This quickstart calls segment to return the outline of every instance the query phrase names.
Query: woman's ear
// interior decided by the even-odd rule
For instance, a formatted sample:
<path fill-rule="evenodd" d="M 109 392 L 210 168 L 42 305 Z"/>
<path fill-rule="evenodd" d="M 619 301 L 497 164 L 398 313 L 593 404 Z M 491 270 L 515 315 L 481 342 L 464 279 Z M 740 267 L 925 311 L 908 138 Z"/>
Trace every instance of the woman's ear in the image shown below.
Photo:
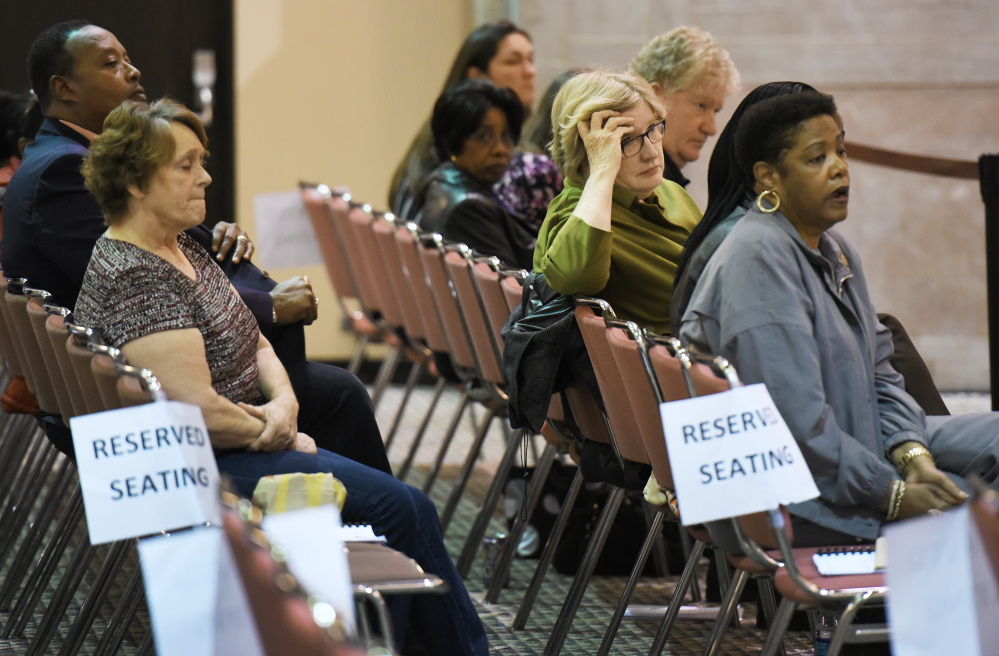
<path fill-rule="evenodd" d="M 776 188 L 780 182 L 780 175 L 776 168 L 767 162 L 759 161 L 754 164 L 753 171 L 758 186 L 761 184 L 764 190 L 772 190 Z"/>
<path fill-rule="evenodd" d="M 466 79 L 488 79 L 488 73 L 483 71 L 478 68 L 474 66 L 470 66 L 466 72 Z"/>
<path fill-rule="evenodd" d="M 145 192 L 141 190 L 138 186 L 133 184 L 130 184 L 126 187 L 131 197 L 137 200 L 142 200 L 146 194 Z"/>

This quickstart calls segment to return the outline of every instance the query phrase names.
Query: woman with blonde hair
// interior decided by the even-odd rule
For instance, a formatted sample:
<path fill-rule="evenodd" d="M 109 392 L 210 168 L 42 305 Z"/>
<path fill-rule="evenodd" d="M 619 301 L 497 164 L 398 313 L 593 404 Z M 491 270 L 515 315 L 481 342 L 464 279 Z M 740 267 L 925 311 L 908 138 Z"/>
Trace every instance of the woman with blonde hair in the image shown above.
<path fill-rule="evenodd" d="M 692 199 L 678 184 L 663 179 L 664 159 L 661 143 L 669 118 L 649 84 L 637 76 L 599 70 L 580 74 L 567 81 L 556 98 L 553 108 L 554 133 L 551 150 L 553 158 L 565 178 L 565 189 L 552 201 L 534 253 L 534 271 L 545 275 L 549 285 L 558 293 L 594 295 L 609 301 L 619 317 L 660 332 L 669 332 L 669 312 L 675 269 L 687 239 L 702 214 Z"/>

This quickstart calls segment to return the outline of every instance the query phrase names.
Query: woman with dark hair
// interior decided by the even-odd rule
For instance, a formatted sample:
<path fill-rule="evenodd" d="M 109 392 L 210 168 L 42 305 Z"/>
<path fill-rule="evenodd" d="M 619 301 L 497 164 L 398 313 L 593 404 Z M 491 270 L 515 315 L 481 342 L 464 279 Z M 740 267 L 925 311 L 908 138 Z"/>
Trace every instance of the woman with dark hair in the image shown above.
<path fill-rule="evenodd" d="M 509 21 L 501 20 L 484 24 L 476 29 L 467 37 L 455 59 L 445 81 L 442 93 L 469 78 L 485 78 L 498 85 L 513 89 L 528 113 L 534 100 L 536 71 L 533 62 L 533 45 L 528 34 Z M 428 174 L 436 169 L 441 163 L 434 149 L 430 118 L 428 119 L 417 134 L 393 176 L 389 193 L 389 204 L 395 214 L 409 220 L 421 209 L 416 201 L 420 186 Z"/>
<path fill-rule="evenodd" d="M 751 107 L 768 98 L 787 95 L 807 90 L 816 91 L 808 84 L 797 82 L 771 82 L 755 88 L 742 100 L 718 138 L 710 158 L 708 173 L 708 203 L 701 221 L 690 235 L 678 264 L 674 285 L 674 293 L 670 311 L 671 321 L 677 326 L 685 310 L 704 266 L 737 222 L 749 208 L 755 196 L 752 192 L 755 180 L 748 179 L 738 168 L 735 157 L 735 133 L 742 115 Z"/>
<path fill-rule="evenodd" d="M 522 125 L 522 106 L 515 94 L 507 88 L 499 88 L 485 80 L 467 80 L 444 92 L 435 105 L 431 124 L 435 151 L 443 163 L 428 177 L 422 212 L 418 221 L 421 229 L 442 234 L 445 239 L 462 242 L 484 255 L 494 255 L 510 267 L 530 268 L 535 240 L 529 230 L 505 208 L 492 189 L 507 171 Z"/>
<path fill-rule="evenodd" d="M 888 362 L 892 352 L 891 334 L 875 317 L 859 255 L 833 227 L 846 218 L 850 181 L 842 126 L 832 97 L 808 91 L 761 101 L 741 116 L 735 138 L 736 159 L 744 176 L 754 180 L 755 203 L 731 231 L 706 266 L 677 331 L 682 341 L 701 351 L 725 357 L 735 365 L 744 383 L 765 383 L 802 452 L 821 494 L 817 499 L 790 506 L 796 546 L 818 546 L 875 540 L 883 523 L 958 505 L 968 497 L 958 484 L 970 474 L 992 483 L 999 473 L 999 413 L 928 418 L 904 388 L 902 378 Z"/>

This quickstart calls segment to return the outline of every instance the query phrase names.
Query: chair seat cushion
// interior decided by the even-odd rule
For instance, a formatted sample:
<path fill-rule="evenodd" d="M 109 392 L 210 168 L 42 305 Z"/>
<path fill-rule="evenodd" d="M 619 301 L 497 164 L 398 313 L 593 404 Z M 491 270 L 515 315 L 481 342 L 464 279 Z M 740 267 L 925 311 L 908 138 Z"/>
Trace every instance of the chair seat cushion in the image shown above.
<path fill-rule="evenodd" d="M 825 576 L 819 574 L 812 557 L 820 548 L 799 548 L 793 550 L 798 569 L 804 579 L 823 589 L 842 591 L 864 589 L 887 589 L 883 573 L 859 575 Z M 784 567 L 775 573 L 774 579 L 777 590 L 785 597 L 799 603 L 812 604 L 819 602 L 821 598 L 801 590 L 792 580 Z M 770 552 L 772 556 L 779 555 L 774 552 Z"/>

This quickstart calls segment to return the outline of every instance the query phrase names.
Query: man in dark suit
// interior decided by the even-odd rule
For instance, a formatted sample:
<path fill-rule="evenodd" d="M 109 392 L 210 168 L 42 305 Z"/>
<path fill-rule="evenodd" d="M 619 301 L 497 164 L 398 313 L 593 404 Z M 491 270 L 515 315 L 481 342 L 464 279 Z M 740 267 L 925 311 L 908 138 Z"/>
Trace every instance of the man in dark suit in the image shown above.
<path fill-rule="evenodd" d="M 22 164 L 11 180 L 5 196 L 0 260 L 7 278 L 27 278 L 29 286 L 49 291 L 55 304 L 73 308 L 95 243 L 107 228 L 100 207 L 85 186 L 80 168 L 92 137 L 102 131 L 105 117 L 123 101 L 147 101 L 138 72 L 113 34 L 86 21 L 70 21 L 50 27 L 38 37 L 28 53 L 28 74 L 46 117 L 35 140 L 26 148 Z M 214 233 L 201 225 L 187 232 L 218 260 L 287 369 L 300 404 L 299 427 L 324 448 L 383 471 L 391 472 L 367 392 L 357 378 L 340 368 L 306 361 L 303 323 L 310 323 L 317 317 L 318 303 L 306 278 L 297 277 L 277 284 L 246 259 L 252 252 L 252 245 L 237 225 L 219 224 Z M 62 450 L 72 447 L 58 422 L 46 422 L 47 433 Z"/>

